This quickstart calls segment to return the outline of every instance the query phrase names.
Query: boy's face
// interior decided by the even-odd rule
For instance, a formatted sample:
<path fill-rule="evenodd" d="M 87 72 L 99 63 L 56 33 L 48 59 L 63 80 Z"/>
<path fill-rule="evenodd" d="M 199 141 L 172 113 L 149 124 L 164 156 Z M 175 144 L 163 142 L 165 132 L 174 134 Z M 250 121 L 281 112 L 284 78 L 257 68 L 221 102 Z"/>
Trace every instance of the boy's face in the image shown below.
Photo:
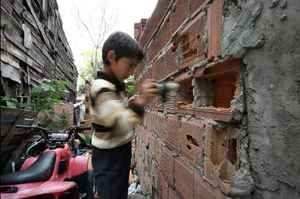
<path fill-rule="evenodd" d="M 131 75 L 133 74 L 136 67 L 139 62 L 138 60 L 134 58 L 129 58 L 125 57 L 119 58 L 117 61 L 113 55 L 113 58 L 109 60 L 111 64 L 110 67 L 112 71 L 117 78 L 121 80 L 125 80 L 126 79 Z"/>

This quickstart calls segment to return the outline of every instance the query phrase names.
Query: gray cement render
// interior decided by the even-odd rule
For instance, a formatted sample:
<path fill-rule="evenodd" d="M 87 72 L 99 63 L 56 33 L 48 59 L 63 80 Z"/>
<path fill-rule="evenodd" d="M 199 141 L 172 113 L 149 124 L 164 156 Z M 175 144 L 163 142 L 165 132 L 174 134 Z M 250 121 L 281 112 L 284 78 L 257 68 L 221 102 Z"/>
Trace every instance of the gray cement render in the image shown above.
<path fill-rule="evenodd" d="M 238 184 L 243 183 L 247 189 L 253 191 L 245 198 L 258 199 L 300 199 L 300 193 L 300 0 L 225 0 L 224 9 L 224 28 L 222 38 L 222 56 L 231 55 L 242 58 L 243 62 L 242 73 L 243 99 L 244 107 L 243 127 L 241 131 L 241 170 L 234 176 L 233 189 L 238 188 Z"/>

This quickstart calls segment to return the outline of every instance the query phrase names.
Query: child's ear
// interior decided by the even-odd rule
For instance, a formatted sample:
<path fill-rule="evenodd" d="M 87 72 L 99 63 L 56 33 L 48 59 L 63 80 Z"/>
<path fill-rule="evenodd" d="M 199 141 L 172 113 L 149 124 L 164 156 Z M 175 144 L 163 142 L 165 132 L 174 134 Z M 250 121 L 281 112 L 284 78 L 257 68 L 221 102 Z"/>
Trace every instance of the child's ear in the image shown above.
<path fill-rule="evenodd" d="M 115 60 L 115 52 L 113 50 L 109 50 L 107 54 L 107 58 L 110 63 L 113 63 Z"/>

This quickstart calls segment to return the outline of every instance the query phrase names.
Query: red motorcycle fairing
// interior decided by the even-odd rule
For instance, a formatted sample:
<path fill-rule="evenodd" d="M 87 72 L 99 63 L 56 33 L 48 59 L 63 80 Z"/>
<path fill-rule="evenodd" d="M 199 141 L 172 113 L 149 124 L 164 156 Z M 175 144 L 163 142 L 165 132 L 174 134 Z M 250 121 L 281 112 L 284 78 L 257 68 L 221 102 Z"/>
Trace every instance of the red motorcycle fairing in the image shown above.
<path fill-rule="evenodd" d="M 57 181 L 48 181 L 44 182 L 40 182 L 21 184 L 12 186 L 17 187 L 18 191 L 15 193 L 1 193 L 1 199 L 20 199 L 47 194 L 53 194 L 54 198 L 58 197 L 59 196 L 64 192 L 75 187 L 76 187 L 76 183 L 69 181 L 71 182 L 63 181 L 65 182 Z"/>
<path fill-rule="evenodd" d="M 83 155 L 85 156 L 78 156 L 71 158 L 69 166 L 71 167 L 68 169 L 69 173 L 70 171 L 69 176 L 75 177 L 73 176 L 78 176 L 88 171 L 88 161 L 89 159 L 87 155 Z"/>
<path fill-rule="evenodd" d="M 56 196 L 60 196 L 64 192 L 76 186 L 76 182 L 67 181 L 65 180 L 69 180 L 76 176 L 88 171 L 88 156 L 84 155 L 72 157 L 72 153 L 68 144 L 64 144 L 64 148 L 57 148 L 53 150 L 48 149 L 45 151 L 55 151 L 56 155 L 55 164 L 53 172 L 51 176 L 47 181 L 22 184 L 10 185 L 5 185 L 10 186 L 17 187 L 18 191 L 15 193 L 0 193 L 1 198 L 5 199 L 24 198 L 46 194 L 52 194 Z M 27 169 L 39 158 L 36 157 L 31 157 L 26 159 L 21 168 L 21 172 Z M 61 171 L 61 163 L 65 163 L 65 168 Z"/>

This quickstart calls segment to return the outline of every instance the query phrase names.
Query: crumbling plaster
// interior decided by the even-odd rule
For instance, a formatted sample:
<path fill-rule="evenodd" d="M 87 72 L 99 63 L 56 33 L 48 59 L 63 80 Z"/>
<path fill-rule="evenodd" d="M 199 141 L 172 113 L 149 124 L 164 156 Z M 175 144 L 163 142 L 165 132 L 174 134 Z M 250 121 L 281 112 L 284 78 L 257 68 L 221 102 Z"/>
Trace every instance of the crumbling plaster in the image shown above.
<path fill-rule="evenodd" d="M 243 64 L 242 76 L 245 108 L 243 124 L 245 128 L 246 144 L 241 146 L 246 148 L 249 164 L 250 173 L 254 181 L 255 186 L 251 198 L 256 199 L 296 199 L 300 198 L 300 94 L 300 16 L 300 0 L 224 0 L 224 10 L 222 44 L 222 56 L 231 55 L 242 58 Z"/>

